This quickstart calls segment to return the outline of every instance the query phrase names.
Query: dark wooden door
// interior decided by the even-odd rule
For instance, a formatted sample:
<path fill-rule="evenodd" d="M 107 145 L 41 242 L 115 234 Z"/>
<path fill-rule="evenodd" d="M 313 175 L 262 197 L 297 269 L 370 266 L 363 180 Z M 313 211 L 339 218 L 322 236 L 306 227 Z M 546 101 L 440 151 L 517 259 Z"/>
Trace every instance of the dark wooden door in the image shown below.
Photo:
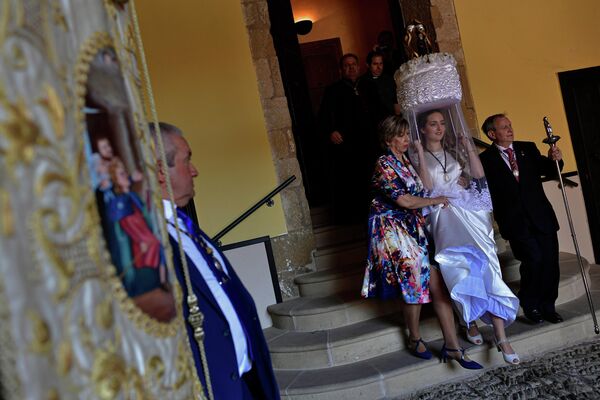
<path fill-rule="evenodd" d="M 574 151 L 587 213 L 595 260 L 595 264 L 600 261 L 600 67 L 582 69 L 559 73 L 559 79 Z"/>
<path fill-rule="evenodd" d="M 339 65 L 339 61 L 342 55 L 342 51 L 340 38 L 334 38 L 303 43 L 300 46 L 305 73 L 311 100 L 311 107 L 315 116 L 317 114 L 325 88 L 330 84 L 341 78 Z"/>

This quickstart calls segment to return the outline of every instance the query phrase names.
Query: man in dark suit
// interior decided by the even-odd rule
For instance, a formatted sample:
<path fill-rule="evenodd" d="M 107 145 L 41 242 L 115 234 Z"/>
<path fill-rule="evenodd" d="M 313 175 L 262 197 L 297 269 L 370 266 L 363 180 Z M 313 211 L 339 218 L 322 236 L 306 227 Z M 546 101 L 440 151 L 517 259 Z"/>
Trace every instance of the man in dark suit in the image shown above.
<path fill-rule="evenodd" d="M 375 51 L 368 52 L 366 60 L 367 66 L 367 72 L 363 75 L 362 79 L 366 80 L 372 83 L 377 90 L 378 98 L 374 98 L 379 102 L 373 106 L 375 114 L 374 116 L 378 123 L 382 120 L 391 115 L 400 115 L 401 113 L 397 98 L 397 88 L 393 76 L 383 73 L 384 67 L 383 54 Z"/>
<path fill-rule="evenodd" d="M 377 153 L 376 126 L 381 109 L 377 89 L 373 83 L 359 76 L 358 56 L 349 53 L 342 56 L 340 63 L 342 79 L 328 86 L 325 90 L 319 112 L 319 128 L 327 143 L 332 210 L 335 223 L 365 222 L 368 214 L 368 195 L 369 183 Z"/>
<path fill-rule="evenodd" d="M 557 233 L 559 226 L 554 211 L 543 190 L 541 176 L 551 177 L 556 176 L 557 172 L 555 160 L 559 160 L 561 170 L 563 163 L 560 149 L 554 145 L 548 152 L 548 157 L 542 156 L 534 143 L 514 141 L 514 133 L 509 119 L 503 114 L 496 114 L 487 118 L 482 126 L 482 131 L 495 143 L 480 155 L 487 179 L 493 203 L 494 215 L 502 237 L 508 240 L 515 258 L 521 261 L 520 271 L 521 277 L 521 284 L 518 296 L 525 315 L 530 320 L 538 324 L 544 320 L 554 323 L 562 322 L 562 317 L 555 311 L 555 302 L 558 296 L 559 279 L 560 275 L 558 258 L 559 249 Z"/>
<path fill-rule="evenodd" d="M 204 232 L 180 210 L 194 197 L 194 179 L 198 173 L 191 161 L 191 149 L 178 128 L 170 124 L 160 123 L 160 133 L 164 144 L 167 166 L 158 160 L 158 178 L 162 191 L 164 210 L 173 251 L 175 271 L 183 293 L 183 305 L 184 317 L 187 322 L 191 311 L 187 301 L 189 294 L 180 253 L 175 218 L 181 232 L 181 245 L 184 251 L 192 290 L 197 299 L 197 305 L 204 318 L 200 323 L 204 333 L 201 346 L 195 338 L 198 329 L 186 323 L 187 330 L 198 376 L 206 395 L 210 386 L 216 400 L 243 399 L 280 399 L 279 390 L 273 373 L 269 351 L 260 324 L 254 302 L 226 258 Z M 168 192 L 165 173 L 170 179 L 174 203 L 177 208 L 175 217 Z M 203 365 L 203 361 L 207 363 L 208 372 Z M 201 353 L 204 348 L 205 356 Z"/>

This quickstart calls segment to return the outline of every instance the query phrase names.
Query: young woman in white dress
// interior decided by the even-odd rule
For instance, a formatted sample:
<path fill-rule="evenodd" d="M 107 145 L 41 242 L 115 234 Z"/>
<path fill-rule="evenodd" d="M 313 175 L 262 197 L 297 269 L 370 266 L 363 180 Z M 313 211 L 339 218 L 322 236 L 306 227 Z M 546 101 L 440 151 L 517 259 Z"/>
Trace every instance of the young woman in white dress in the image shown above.
<path fill-rule="evenodd" d="M 517 364 L 521 361 L 506 337 L 505 328 L 515 320 L 519 305 L 519 301 L 502 279 L 499 261 L 497 256 L 491 217 L 492 206 L 485 176 L 477 153 L 470 137 L 447 130 L 446 121 L 442 110 L 429 110 L 417 116 L 417 126 L 421 146 L 417 145 L 417 160 L 427 168 L 419 168 L 423 182 L 432 197 L 444 195 L 449 198 L 450 207 L 432 207 L 427 216 L 428 227 L 434 243 L 434 259 L 438 264 L 451 297 L 466 324 L 475 327 L 469 336 L 472 343 L 483 342 L 474 322 L 478 319 L 493 326 L 496 344 L 506 363 Z"/>

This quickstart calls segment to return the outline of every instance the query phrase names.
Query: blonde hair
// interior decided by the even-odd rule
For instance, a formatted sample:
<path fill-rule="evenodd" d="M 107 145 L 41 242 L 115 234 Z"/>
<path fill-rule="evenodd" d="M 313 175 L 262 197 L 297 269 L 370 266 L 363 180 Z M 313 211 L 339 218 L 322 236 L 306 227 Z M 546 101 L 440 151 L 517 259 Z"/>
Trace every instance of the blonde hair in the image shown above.
<path fill-rule="evenodd" d="M 378 132 L 380 144 L 383 149 L 385 149 L 388 147 L 388 143 L 395 137 L 401 137 L 405 135 L 409 134 L 409 125 L 407 120 L 400 116 L 393 115 L 386 118 L 379 123 L 378 128 Z"/>

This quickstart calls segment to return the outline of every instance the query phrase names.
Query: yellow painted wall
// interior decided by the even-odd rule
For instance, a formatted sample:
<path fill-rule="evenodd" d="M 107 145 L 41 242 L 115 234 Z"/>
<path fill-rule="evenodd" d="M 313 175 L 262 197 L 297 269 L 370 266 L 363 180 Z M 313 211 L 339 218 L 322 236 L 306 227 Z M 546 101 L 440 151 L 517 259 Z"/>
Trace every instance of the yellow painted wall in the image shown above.
<path fill-rule="evenodd" d="M 259 97 L 255 71 L 252 63 L 247 32 L 243 22 L 240 1 L 202 0 L 179 0 L 175 2 L 160 0 L 145 0 L 136 2 L 143 38 L 160 119 L 175 124 L 182 129 L 193 151 L 193 160 L 199 171 L 196 186 L 195 202 L 201 226 L 210 235 L 214 235 L 277 185 L 276 177 Z M 224 238 L 223 243 L 229 243 L 265 235 L 276 236 L 286 233 L 285 220 L 280 200 L 277 196 L 275 208 L 263 207 Z"/>
<path fill-rule="evenodd" d="M 577 170 L 572 148 L 557 73 L 600 65 L 600 0 L 454 0 L 463 48 L 465 54 L 467 72 L 480 125 L 488 115 L 507 111 L 513 124 L 517 140 L 535 141 L 541 151 L 546 152 L 547 148 L 541 141 L 545 136 L 542 121 L 542 116 L 548 116 L 556 135 L 562 136 L 559 146 L 563 151 L 565 162 L 564 171 Z"/>

